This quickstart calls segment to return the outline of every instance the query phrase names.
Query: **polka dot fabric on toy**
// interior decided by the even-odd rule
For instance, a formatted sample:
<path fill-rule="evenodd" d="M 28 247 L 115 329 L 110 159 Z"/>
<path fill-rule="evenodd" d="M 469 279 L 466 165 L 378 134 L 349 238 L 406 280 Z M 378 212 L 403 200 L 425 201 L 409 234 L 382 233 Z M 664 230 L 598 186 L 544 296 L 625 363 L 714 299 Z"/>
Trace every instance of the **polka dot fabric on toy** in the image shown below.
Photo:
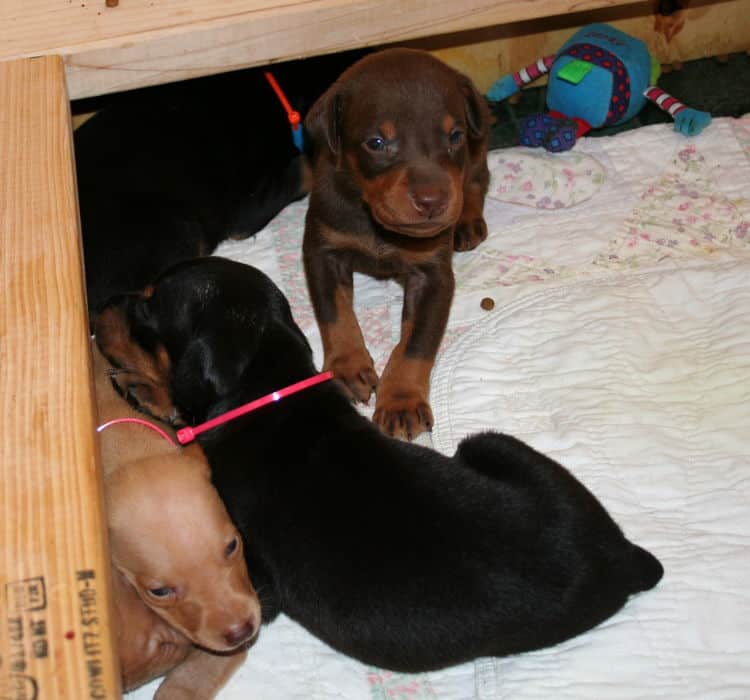
<path fill-rule="evenodd" d="M 570 47 L 566 53 L 575 58 L 601 67 L 611 72 L 613 80 L 613 86 L 607 118 L 605 124 L 613 124 L 620 120 L 628 109 L 631 94 L 630 89 L 630 79 L 623 63 L 615 55 L 604 49 L 590 44 L 577 44 Z"/>

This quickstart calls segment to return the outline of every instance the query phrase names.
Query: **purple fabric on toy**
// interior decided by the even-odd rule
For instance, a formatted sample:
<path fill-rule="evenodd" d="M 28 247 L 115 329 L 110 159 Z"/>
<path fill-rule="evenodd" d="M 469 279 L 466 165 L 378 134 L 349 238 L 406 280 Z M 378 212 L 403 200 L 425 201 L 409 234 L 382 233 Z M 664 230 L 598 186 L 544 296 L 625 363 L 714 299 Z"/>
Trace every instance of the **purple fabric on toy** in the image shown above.
<path fill-rule="evenodd" d="M 520 144 L 529 147 L 542 147 L 551 152 L 561 152 L 569 150 L 576 144 L 577 124 L 571 119 L 563 119 L 547 114 L 535 114 L 521 120 L 520 136 L 519 140 Z"/>

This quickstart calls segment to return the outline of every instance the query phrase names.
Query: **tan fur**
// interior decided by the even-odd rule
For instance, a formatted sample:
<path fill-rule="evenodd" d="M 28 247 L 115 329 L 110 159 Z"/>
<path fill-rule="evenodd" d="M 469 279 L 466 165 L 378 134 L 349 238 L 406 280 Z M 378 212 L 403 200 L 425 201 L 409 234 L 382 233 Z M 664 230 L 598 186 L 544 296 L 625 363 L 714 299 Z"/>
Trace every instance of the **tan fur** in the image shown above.
<path fill-rule="evenodd" d="M 117 646 L 123 687 L 127 690 L 135 688 L 156 677 L 163 675 L 184 661 L 194 647 L 187 638 L 166 623 L 141 601 L 137 593 L 120 572 L 113 567 L 112 572 L 113 595 L 115 603 L 115 618 Z"/>
<path fill-rule="evenodd" d="M 446 165 L 442 171 L 432 175 L 431 187 L 438 187 L 446 193 L 448 204 L 443 212 L 436 216 L 427 218 L 414 205 L 412 199 L 413 192 L 411 178 L 419 178 L 422 171 L 428 172 L 435 167 L 425 158 L 423 163 L 415 162 L 408 168 L 395 168 L 375 178 L 367 179 L 358 173 L 358 177 L 362 200 L 367 204 L 374 219 L 387 229 L 408 237 L 431 239 L 445 229 L 456 224 L 462 212 L 463 202 L 464 174 L 457 168 Z M 351 170 L 356 171 L 356 163 L 352 158 L 348 158 Z"/>
<path fill-rule="evenodd" d="M 169 358 L 164 348 L 158 348 L 152 353 L 146 353 L 141 350 L 134 357 L 130 358 L 130 364 L 119 366 L 114 377 L 120 387 L 127 387 L 127 391 L 143 410 L 148 411 L 150 415 L 161 421 L 173 423 L 178 419 L 171 401 L 168 388 L 162 379 L 169 374 Z M 101 341 L 105 339 L 112 356 L 122 352 L 128 345 L 128 329 L 120 323 L 121 319 L 103 312 L 97 320 L 97 333 Z M 146 299 L 153 291 L 146 289 Z M 102 386 L 100 377 L 96 384 Z"/>
<path fill-rule="evenodd" d="M 180 673 L 170 673 L 158 691 L 159 698 L 212 698 L 244 656 L 244 650 L 259 628 L 261 615 L 259 601 L 247 574 L 241 539 L 210 479 L 210 469 L 201 448 L 196 445 L 178 449 L 146 426 L 125 424 L 111 426 L 99 434 L 112 559 L 119 654 L 124 687 L 132 688 L 178 667 Z M 112 367 L 92 343 L 94 378 L 99 424 L 121 417 L 145 418 L 128 405 L 112 386 Z M 150 590 L 170 589 L 167 596 L 154 596 Z M 185 684 L 184 679 L 200 675 L 202 682 Z M 231 542 L 237 546 L 231 553 L 226 549 Z M 158 426 L 171 434 L 169 426 Z"/>
<path fill-rule="evenodd" d="M 433 418 L 428 399 L 430 374 L 433 364 L 425 359 L 407 357 L 405 351 L 414 330 L 414 323 L 405 320 L 401 327 L 401 339 L 392 352 L 379 383 L 379 393 L 390 397 L 389 410 L 386 414 L 381 407 L 377 407 L 372 419 L 384 428 L 387 433 L 394 434 L 405 432 L 415 434 L 418 430 L 415 420 L 432 424 Z"/>
<path fill-rule="evenodd" d="M 214 697 L 218 689 L 222 687 L 242 664 L 247 654 L 246 650 L 230 655 L 212 655 L 204 653 L 201 649 L 194 648 L 184 663 L 177 666 L 170 672 L 155 694 L 155 700 L 194 700 L 198 698 L 209 698 Z"/>

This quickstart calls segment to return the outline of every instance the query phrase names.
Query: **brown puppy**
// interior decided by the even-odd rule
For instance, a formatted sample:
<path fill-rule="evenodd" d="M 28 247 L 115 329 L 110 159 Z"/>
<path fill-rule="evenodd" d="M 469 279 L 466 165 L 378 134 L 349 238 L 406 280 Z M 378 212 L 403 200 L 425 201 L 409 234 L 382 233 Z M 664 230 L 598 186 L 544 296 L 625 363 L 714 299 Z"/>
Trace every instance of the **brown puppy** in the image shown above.
<path fill-rule="evenodd" d="M 192 643 L 183 635 L 169 625 L 142 602 L 136 591 L 116 568 L 111 566 L 111 576 L 115 615 L 114 621 L 117 647 L 123 689 L 127 691 L 136 688 L 154 678 L 162 676 L 185 660 L 193 647 Z"/>
<path fill-rule="evenodd" d="M 260 606 L 246 570 L 242 540 L 210 480 L 209 466 L 200 447 L 177 448 L 149 428 L 137 424 L 112 425 L 100 433 L 100 440 L 110 541 L 119 656 L 124 688 L 130 689 L 171 671 L 156 693 L 159 698 L 212 698 L 244 658 L 245 652 L 229 654 L 247 645 L 260 626 Z M 114 371 L 92 342 L 97 406 L 101 424 L 116 418 L 142 418 L 116 392 L 111 380 Z M 209 655 L 204 649 L 223 653 Z"/>
<path fill-rule="evenodd" d="M 303 247 L 306 276 L 324 347 L 324 368 L 333 371 L 355 400 L 366 402 L 377 387 L 374 420 L 386 433 L 409 439 L 432 426 L 433 418 L 428 401 L 430 372 L 446 326 L 454 288 L 452 250 L 471 250 L 488 235 L 482 212 L 489 178 L 486 162 L 489 113 L 485 101 L 467 77 L 461 75 L 424 51 L 392 49 L 369 55 L 343 73 L 339 80 L 315 103 L 304 123 L 313 141 L 313 181 Z M 399 281 L 404 289 L 401 337 L 379 379 L 352 308 L 354 271 Z"/>

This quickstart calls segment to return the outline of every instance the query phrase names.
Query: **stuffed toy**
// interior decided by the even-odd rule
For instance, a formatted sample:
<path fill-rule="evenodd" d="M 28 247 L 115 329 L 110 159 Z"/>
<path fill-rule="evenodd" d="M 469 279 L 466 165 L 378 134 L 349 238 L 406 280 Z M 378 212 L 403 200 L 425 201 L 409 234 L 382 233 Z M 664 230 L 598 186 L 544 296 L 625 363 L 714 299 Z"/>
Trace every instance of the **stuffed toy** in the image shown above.
<path fill-rule="evenodd" d="M 609 25 L 598 23 L 583 27 L 567 41 L 556 55 L 545 57 L 518 72 L 504 76 L 491 87 L 486 96 L 491 101 L 502 101 L 542 75 L 549 73 L 546 102 L 550 112 L 527 117 L 521 122 L 520 144 L 532 147 L 542 147 L 553 152 L 566 151 L 573 147 L 577 139 L 592 129 L 619 124 L 635 116 L 650 100 L 673 117 L 676 130 L 687 136 L 698 135 L 712 120 L 709 113 L 689 108 L 656 86 L 661 67 L 651 56 L 645 43 Z"/>

